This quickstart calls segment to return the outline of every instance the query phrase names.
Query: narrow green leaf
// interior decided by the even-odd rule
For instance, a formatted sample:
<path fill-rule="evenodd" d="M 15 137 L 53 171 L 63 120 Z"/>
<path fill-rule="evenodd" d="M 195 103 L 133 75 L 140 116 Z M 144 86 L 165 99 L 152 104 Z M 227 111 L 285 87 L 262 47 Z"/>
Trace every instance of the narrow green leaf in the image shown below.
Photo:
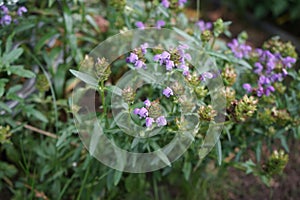
<path fill-rule="evenodd" d="M 81 80 L 86 83 L 92 86 L 97 87 L 98 87 L 98 82 L 95 78 L 88 74 L 78 71 L 70 69 L 70 71 L 73 75 Z"/>
<path fill-rule="evenodd" d="M 35 73 L 32 72 L 32 71 L 24 69 L 23 66 L 11 66 L 10 68 L 9 66 L 9 71 L 12 73 L 17 75 L 21 77 L 30 78 L 34 78 L 36 76 Z"/>
<path fill-rule="evenodd" d="M 218 163 L 220 166 L 222 163 L 222 149 L 220 140 L 219 138 L 216 144 L 217 151 Z"/>
<path fill-rule="evenodd" d="M 117 186 L 121 179 L 122 175 L 122 171 L 115 170 L 114 175 L 114 186 Z"/>
<path fill-rule="evenodd" d="M 19 48 L 15 49 L 9 52 L 5 53 L 4 52 L 3 59 L 3 63 L 4 65 L 8 65 L 19 58 L 22 54 L 23 53 L 23 49 L 22 48 Z"/>

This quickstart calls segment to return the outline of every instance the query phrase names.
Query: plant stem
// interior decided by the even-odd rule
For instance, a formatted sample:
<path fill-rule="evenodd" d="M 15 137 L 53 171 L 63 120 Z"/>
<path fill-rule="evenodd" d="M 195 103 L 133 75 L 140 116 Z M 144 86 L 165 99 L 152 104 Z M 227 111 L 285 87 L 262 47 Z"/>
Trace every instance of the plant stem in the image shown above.
<path fill-rule="evenodd" d="M 107 114 L 107 109 L 105 99 L 105 90 L 104 81 L 101 81 L 100 84 L 100 89 L 102 100 L 102 105 L 103 109 L 102 118 L 104 118 Z M 107 124 L 107 119 L 105 119 L 105 127 Z"/>
<path fill-rule="evenodd" d="M 213 37 L 213 40 L 211 46 L 211 50 L 213 50 L 216 40 L 216 37 Z"/>

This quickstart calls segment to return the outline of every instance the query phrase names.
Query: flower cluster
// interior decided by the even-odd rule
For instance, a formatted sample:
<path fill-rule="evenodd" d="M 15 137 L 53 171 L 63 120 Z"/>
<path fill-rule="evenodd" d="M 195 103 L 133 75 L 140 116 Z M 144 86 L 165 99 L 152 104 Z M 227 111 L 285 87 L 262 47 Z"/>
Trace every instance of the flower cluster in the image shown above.
<path fill-rule="evenodd" d="M 211 30 L 213 26 L 214 25 L 210 22 L 206 22 L 202 20 L 198 20 L 200 21 L 196 22 L 196 25 L 200 30 L 202 32 L 206 30 Z"/>
<path fill-rule="evenodd" d="M 155 28 L 160 29 L 166 25 L 166 22 L 163 20 L 157 20 L 155 24 Z M 135 26 L 139 29 L 144 30 L 146 26 L 142 21 L 137 21 L 135 24 Z"/>
<path fill-rule="evenodd" d="M 257 88 L 252 88 L 252 86 L 248 83 L 244 83 L 243 88 L 249 93 L 254 91 L 258 97 L 260 97 L 264 95 L 268 96 L 273 92 L 275 91 L 274 84 L 275 82 L 279 82 L 283 80 L 284 77 L 288 75 L 287 69 L 292 67 L 292 66 L 296 61 L 296 59 L 289 56 L 285 57 L 282 57 L 280 53 L 271 53 L 269 50 L 257 49 L 256 52 L 258 56 L 258 60 L 257 61 L 254 65 L 255 67 L 253 72 L 259 76 L 257 83 Z"/>
<path fill-rule="evenodd" d="M 243 58 L 248 58 L 250 53 L 252 49 L 249 45 L 244 44 L 240 44 L 237 39 L 233 39 L 232 42 L 228 43 L 228 46 L 231 50 L 236 58 L 242 59 Z"/>
<path fill-rule="evenodd" d="M 134 52 L 131 52 L 129 57 L 126 58 L 126 62 L 129 63 L 134 64 L 137 69 L 144 68 L 142 69 L 147 69 L 147 67 L 145 63 L 144 55 L 147 53 L 148 43 L 145 43 L 141 45 L 140 48 L 134 50 Z"/>
<path fill-rule="evenodd" d="M 16 11 L 14 12 L 9 10 L 8 7 L 3 4 L 3 5 L 0 6 L 0 24 L 3 26 L 9 25 L 14 21 L 16 23 L 17 23 L 17 19 L 13 20 L 14 16 L 16 15 L 20 17 L 21 17 L 24 15 L 22 14 L 27 12 L 27 8 L 23 6 L 18 7 Z"/>
<path fill-rule="evenodd" d="M 139 108 L 135 108 L 133 112 L 136 116 L 137 114 L 141 119 L 144 118 L 145 118 L 146 123 L 146 127 L 152 127 L 153 123 L 156 123 L 158 127 L 166 126 L 167 125 L 167 121 L 165 117 L 163 115 L 159 115 L 161 114 L 159 104 L 156 102 L 152 102 L 148 99 L 144 101 L 144 103 L 145 107 Z"/>
<path fill-rule="evenodd" d="M 236 122 L 243 122 L 247 120 L 248 118 L 252 116 L 257 109 L 257 106 L 258 100 L 256 99 L 252 96 L 248 97 L 249 96 L 245 95 L 238 101 L 236 100 L 232 102 L 231 103 L 230 107 L 227 110 L 228 114 L 230 114 L 231 119 L 235 121 Z"/>
<path fill-rule="evenodd" d="M 176 67 L 177 68 L 183 70 L 183 75 L 185 76 L 189 75 L 189 68 L 187 65 L 186 61 L 190 61 L 191 59 L 191 55 L 185 52 L 189 47 L 186 45 L 180 45 L 175 49 L 169 51 L 171 52 L 165 51 L 164 51 L 160 54 L 156 54 L 153 59 L 155 62 L 159 62 L 160 64 L 165 66 L 167 71 L 172 71 L 172 69 Z"/>
<path fill-rule="evenodd" d="M 162 6 L 166 8 L 172 7 L 176 7 L 177 6 L 181 8 L 187 3 L 187 0 L 176 0 L 178 1 L 171 0 L 171 2 L 168 0 L 162 0 L 161 3 Z"/>

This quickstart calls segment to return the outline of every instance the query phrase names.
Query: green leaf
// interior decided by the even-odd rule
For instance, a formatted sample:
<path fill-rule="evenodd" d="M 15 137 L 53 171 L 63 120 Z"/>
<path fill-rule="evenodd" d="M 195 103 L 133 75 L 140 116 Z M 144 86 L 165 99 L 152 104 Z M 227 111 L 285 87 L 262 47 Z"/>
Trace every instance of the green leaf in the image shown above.
<path fill-rule="evenodd" d="M 15 49 L 9 52 L 5 53 L 4 54 L 2 60 L 3 58 L 3 63 L 4 65 L 8 65 L 19 58 L 22 54 L 23 53 L 23 49 L 22 48 L 18 48 L 16 49 Z"/>
<path fill-rule="evenodd" d="M 31 115 L 32 115 L 37 119 L 43 122 L 47 123 L 48 121 L 47 117 L 42 113 L 39 111 L 35 109 L 27 109 L 27 112 Z"/>
<path fill-rule="evenodd" d="M 261 158 L 261 153 L 262 143 L 260 140 L 257 144 L 256 149 L 256 158 L 257 162 L 260 162 Z"/>
<path fill-rule="evenodd" d="M 121 179 L 122 175 L 122 171 L 115 170 L 114 175 L 114 186 L 117 186 Z"/>
<path fill-rule="evenodd" d="M 11 66 L 10 68 L 9 66 L 9 71 L 12 73 L 17 75 L 21 77 L 30 78 L 34 78 L 36 76 L 32 71 L 24 69 L 24 67 L 22 66 Z"/>
<path fill-rule="evenodd" d="M 12 48 L 12 38 L 14 37 L 14 33 L 10 35 L 7 39 L 5 47 L 5 52 L 6 54 L 10 52 Z"/>
<path fill-rule="evenodd" d="M 228 56 L 218 52 L 212 51 L 207 51 L 208 54 L 215 57 L 225 60 L 229 62 L 238 64 L 245 67 L 249 69 L 252 69 L 252 67 L 249 63 L 242 59 L 238 59 L 230 55 L 228 55 Z"/>
<path fill-rule="evenodd" d="M 0 79 L 0 97 L 2 97 L 5 91 L 5 86 L 8 81 L 8 79 Z"/>
<path fill-rule="evenodd" d="M 99 27 L 93 17 L 89 15 L 86 15 L 86 19 L 93 27 L 97 32 L 101 32 L 100 31 Z"/>
<path fill-rule="evenodd" d="M 86 83 L 92 86 L 97 87 L 98 87 L 98 82 L 95 78 L 88 74 L 78 71 L 70 69 L 70 71 L 73 75 L 81 80 Z"/>
<path fill-rule="evenodd" d="M 189 41 L 195 42 L 196 44 L 200 44 L 195 38 L 183 31 L 179 29 L 174 27 L 175 28 L 173 28 L 175 32 L 176 32 L 180 35 L 185 38 Z"/>
<path fill-rule="evenodd" d="M 35 53 L 36 52 L 39 52 L 44 45 L 52 38 L 58 35 L 59 35 L 56 30 L 53 30 L 43 36 L 37 43 L 34 48 Z"/>
<path fill-rule="evenodd" d="M 13 112 L 12 111 L 11 108 L 4 103 L 2 102 L 0 102 L 0 108 L 1 108 L 9 113 Z"/>
<path fill-rule="evenodd" d="M 222 163 L 222 149 L 221 145 L 220 138 L 219 138 L 216 144 L 217 154 L 218 160 L 218 164 L 221 165 Z"/>
<path fill-rule="evenodd" d="M 184 164 L 183 168 L 182 169 L 182 170 L 184 174 L 185 179 L 188 181 L 191 173 L 192 168 L 192 164 L 191 163 L 186 161 Z"/>

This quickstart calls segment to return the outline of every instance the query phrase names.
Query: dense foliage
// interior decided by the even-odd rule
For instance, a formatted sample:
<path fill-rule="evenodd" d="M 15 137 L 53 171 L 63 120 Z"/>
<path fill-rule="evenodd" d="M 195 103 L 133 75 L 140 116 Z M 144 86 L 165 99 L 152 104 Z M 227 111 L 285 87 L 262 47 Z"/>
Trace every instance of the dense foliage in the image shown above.
<path fill-rule="evenodd" d="M 52 199 L 160 199 L 194 199 L 205 198 L 211 190 L 208 181 L 220 176 L 231 166 L 259 177 L 268 186 L 276 176 L 281 174 L 288 161 L 289 148 L 288 140 L 300 139 L 300 92 L 300 77 L 296 65 L 298 56 L 291 42 L 283 42 L 277 37 L 271 38 L 258 48 L 250 46 L 247 42 L 247 35 L 244 31 L 236 38 L 231 38 L 230 23 L 219 19 L 214 22 L 194 21 L 187 18 L 184 14 L 184 6 L 189 3 L 184 0 L 106 1 L 54 0 L 40 1 L 0 1 L 1 30 L 0 53 L 0 170 L 0 196 L 14 199 L 33 198 Z M 73 120 L 74 112 L 77 108 L 72 107 L 71 93 L 81 80 L 86 81 L 86 76 L 78 72 L 83 66 L 96 68 L 97 73 L 92 76 L 97 78 L 95 88 L 99 95 L 99 121 L 104 124 L 109 136 L 117 145 L 130 151 L 147 152 L 166 144 L 183 125 L 175 116 L 191 111 L 202 126 L 193 135 L 195 140 L 184 155 L 169 166 L 154 172 L 134 174 L 117 171 L 105 166 L 92 157 L 82 144 Z M 135 123 L 144 128 L 161 128 L 165 134 L 138 141 L 126 136 L 113 122 L 110 100 L 113 86 L 124 73 L 129 70 L 146 72 L 153 69 L 148 63 L 154 62 L 166 77 L 165 85 L 155 88 L 143 86 L 144 91 L 136 91 L 132 88 L 122 88 L 121 95 L 128 106 L 128 112 Z M 168 28 L 193 43 L 166 49 L 151 48 L 143 44 L 112 63 L 106 63 L 103 57 L 92 59 L 88 54 L 99 43 L 113 35 L 137 28 L 142 30 L 152 26 L 157 29 Z M 215 150 L 202 159 L 200 149 L 210 123 L 217 123 L 220 116 L 224 117 L 224 129 L 221 135 L 217 138 Z M 210 100 L 210 92 L 206 84 L 217 77 L 222 77 L 224 90 L 219 92 L 226 98 L 225 109 L 221 113 L 212 106 Z M 214 60 L 219 70 L 198 73 L 191 61 L 197 57 L 187 53 L 192 46 Z M 182 90 L 186 85 L 196 99 L 188 98 Z M 169 113 L 161 113 L 160 106 L 164 107 Z"/>

